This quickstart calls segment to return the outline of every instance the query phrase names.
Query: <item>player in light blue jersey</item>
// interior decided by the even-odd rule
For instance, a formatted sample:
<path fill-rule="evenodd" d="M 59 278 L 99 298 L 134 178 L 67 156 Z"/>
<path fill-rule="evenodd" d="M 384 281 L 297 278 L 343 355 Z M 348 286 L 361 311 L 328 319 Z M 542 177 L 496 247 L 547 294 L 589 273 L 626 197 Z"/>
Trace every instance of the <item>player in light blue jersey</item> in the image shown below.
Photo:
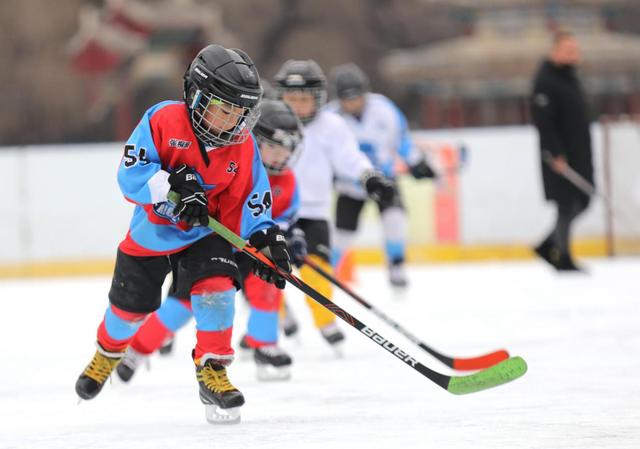
<path fill-rule="evenodd" d="M 377 201 L 383 225 L 386 255 L 389 269 L 389 278 L 392 285 L 398 287 L 406 287 L 408 282 L 404 267 L 407 232 L 407 218 L 402 199 L 395 180 L 395 161 L 398 156 L 408 165 L 411 174 L 417 179 L 432 178 L 436 175 L 426 161 L 423 154 L 413 145 L 405 117 L 393 102 L 383 95 L 370 92 L 368 78 L 360 68 L 354 64 L 344 64 L 333 69 L 331 76 L 332 87 L 337 99 L 328 104 L 327 108 L 340 114 L 345 120 L 357 138 L 361 152 L 366 154 L 376 169 L 394 181 L 394 195 L 390 201 Z M 336 187 L 339 193 L 336 211 L 336 232 L 334 242 L 334 262 L 338 261 L 344 252 L 350 245 L 357 230 L 359 217 L 367 197 L 361 186 L 348 180 L 336 178 Z"/>

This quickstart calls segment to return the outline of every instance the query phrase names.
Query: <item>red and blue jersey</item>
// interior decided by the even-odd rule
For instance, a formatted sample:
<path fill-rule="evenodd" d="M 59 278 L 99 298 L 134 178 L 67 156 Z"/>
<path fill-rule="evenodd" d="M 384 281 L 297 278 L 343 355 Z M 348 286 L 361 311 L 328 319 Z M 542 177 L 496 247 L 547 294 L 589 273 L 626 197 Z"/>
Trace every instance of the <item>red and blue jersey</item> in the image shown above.
<path fill-rule="evenodd" d="M 272 216 L 276 223 L 282 230 L 286 230 L 296 221 L 300 203 L 299 193 L 294 173 L 291 169 L 287 169 L 279 174 L 273 174 L 269 175 L 270 184 L 273 197 Z"/>
<path fill-rule="evenodd" d="M 174 205 L 167 201 L 169 173 L 182 164 L 186 164 L 196 172 L 198 180 L 207 193 L 209 214 L 233 231 L 246 239 L 254 233 L 274 225 L 271 213 L 272 195 L 268 178 L 262 163 L 259 151 L 252 136 L 242 143 L 206 150 L 209 161 L 205 161 L 200 145 L 192 130 L 188 109 L 183 102 L 166 101 L 153 106 L 146 112 L 126 143 L 124 154 L 118 172 L 119 186 L 126 199 L 136 204 L 129 231 L 119 247 L 124 253 L 135 256 L 148 256 L 170 254 L 181 250 L 213 232 L 207 227 L 191 227 L 180 221 L 173 213 Z"/>

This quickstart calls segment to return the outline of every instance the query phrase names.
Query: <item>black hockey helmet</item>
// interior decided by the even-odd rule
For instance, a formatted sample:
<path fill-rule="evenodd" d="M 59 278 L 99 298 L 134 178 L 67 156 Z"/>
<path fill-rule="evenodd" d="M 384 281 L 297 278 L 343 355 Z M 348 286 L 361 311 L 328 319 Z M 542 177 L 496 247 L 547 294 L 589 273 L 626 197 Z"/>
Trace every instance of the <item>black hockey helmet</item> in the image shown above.
<path fill-rule="evenodd" d="M 341 100 L 347 100 L 361 96 L 369 92 L 370 88 L 369 80 L 366 74 L 356 65 L 352 63 L 336 66 L 331 73 L 331 85 L 333 93 Z"/>
<path fill-rule="evenodd" d="M 259 115 L 258 105 L 262 95 L 259 75 L 252 61 L 247 54 L 238 49 L 227 49 L 219 45 L 209 45 L 200 51 L 190 65 L 184 75 L 184 99 L 190 111 L 193 130 L 199 139 L 207 145 L 216 147 L 245 142 Z M 214 126 L 208 118 L 220 108 L 226 113 L 220 115 L 216 123 L 223 119 L 222 126 Z"/>
<path fill-rule="evenodd" d="M 282 172 L 289 162 L 291 157 L 297 152 L 301 142 L 303 133 L 302 128 L 302 124 L 292 109 L 285 103 L 281 101 L 265 99 L 261 102 L 260 109 L 261 110 L 260 117 L 253 131 L 260 146 L 263 150 L 263 144 L 283 148 L 289 153 L 268 161 L 263 153 L 263 163 L 269 174 L 277 174 Z"/>
<path fill-rule="evenodd" d="M 300 117 L 302 122 L 306 123 L 312 120 L 319 109 L 326 103 L 327 97 L 327 83 L 325 75 L 319 65 L 313 60 L 289 60 L 284 63 L 274 77 L 275 85 L 280 99 L 284 92 L 299 91 L 308 92 L 314 95 L 315 101 L 315 111 L 311 116 L 305 117 Z"/>

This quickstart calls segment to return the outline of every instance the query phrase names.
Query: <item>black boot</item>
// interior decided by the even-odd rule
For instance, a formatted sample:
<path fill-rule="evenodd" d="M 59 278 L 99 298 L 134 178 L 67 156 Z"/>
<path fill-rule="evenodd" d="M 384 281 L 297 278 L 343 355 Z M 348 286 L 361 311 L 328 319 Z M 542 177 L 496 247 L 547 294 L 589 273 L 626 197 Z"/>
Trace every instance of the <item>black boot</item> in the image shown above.
<path fill-rule="evenodd" d="M 209 359 L 202 364 L 196 363 L 196 377 L 199 384 L 199 395 L 202 402 L 205 406 L 206 416 L 207 420 L 212 423 L 236 423 L 240 421 L 240 414 L 239 409 L 245 402 L 243 394 L 229 382 L 225 366 L 218 363 L 213 359 Z"/>
<path fill-rule="evenodd" d="M 272 380 L 285 380 L 289 379 L 291 375 L 290 370 L 292 363 L 292 358 L 286 352 L 276 345 L 267 345 L 256 348 L 254 352 L 254 358 L 257 368 L 257 375 L 259 380 L 271 381 Z"/>
<path fill-rule="evenodd" d="M 158 349 L 159 354 L 165 356 L 165 355 L 169 355 L 173 352 L 174 342 L 174 337 L 169 337 L 168 339 L 163 342 L 162 346 Z"/>
<path fill-rule="evenodd" d="M 141 364 L 147 364 L 147 369 L 149 366 L 148 356 L 144 354 L 139 353 L 130 347 L 127 352 L 121 363 L 116 367 L 116 372 L 118 376 L 121 380 L 125 382 L 129 382 Z"/>
<path fill-rule="evenodd" d="M 83 372 L 77 380 L 75 387 L 77 393 L 80 398 L 87 400 L 91 399 L 98 395 L 112 372 L 122 360 L 125 353 L 123 352 L 109 353 L 99 345 L 92 359 Z"/>
<path fill-rule="evenodd" d="M 540 244 L 534 248 L 535 253 L 541 258 L 551 265 L 554 269 L 558 270 L 561 258 L 561 254 L 560 250 L 556 245 L 552 243 L 552 239 L 548 238 Z"/>
<path fill-rule="evenodd" d="M 576 265 L 570 255 L 566 254 L 561 256 L 557 268 L 558 271 L 563 272 L 580 272 L 585 273 L 586 271 L 582 268 Z"/>

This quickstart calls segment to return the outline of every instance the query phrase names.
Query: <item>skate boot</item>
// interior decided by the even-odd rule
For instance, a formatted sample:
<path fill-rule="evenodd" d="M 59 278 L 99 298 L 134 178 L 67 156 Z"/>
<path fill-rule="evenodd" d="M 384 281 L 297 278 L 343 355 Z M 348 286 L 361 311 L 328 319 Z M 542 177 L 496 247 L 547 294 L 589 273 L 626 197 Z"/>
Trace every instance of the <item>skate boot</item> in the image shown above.
<path fill-rule="evenodd" d="M 333 322 L 320 328 L 321 336 L 327 341 L 334 351 L 339 358 L 343 356 L 342 346 L 344 342 L 345 338 L 344 333 L 340 330 L 335 322 Z"/>
<path fill-rule="evenodd" d="M 122 361 L 116 368 L 116 373 L 121 380 L 125 382 L 129 382 L 140 365 L 145 364 L 149 369 L 148 356 L 140 353 L 129 347 Z"/>
<path fill-rule="evenodd" d="M 163 343 L 161 347 L 160 347 L 158 351 L 160 355 L 164 356 L 169 355 L 173 352 L 174 341 L 174 337 L 168 337 Z"/>
<path fill-rule="evenodd" d="M 293 361 L 289 355 L 276 345 L 267 345 L 256 348 L 254 352 L 254 358 L 257 368 L 257 376 L 259 380 L 266 381 L 288 380 L 291 376 L 290 369 Z"/>
<path fill-rule="evenodd" d="M 398 264 L 391 264 L 389 267 L 389 280 L 392 287 L 405 289 L 404 288 L 408 287 L 408 279 L 404 268 L 404 264 L 396 263 Z"/>
<path fill-rule="evenodd" d="M 205 406 L 205 413 L 207 421 L 214 424 L 225 423 L 240 423 L 240 407 L 245 403 L 244 398 L 241 392 L 231 384 L 227 376 L 226 368 L 212 359 L 208 359 L 202 364 L 197 364 L 196 369 L 196 377 L 199 384 L 199 395 L 202 402 Z"/>
<path fill-rule="evenodd" d="M 299 328 L 297 321 L 285 301 L 284 308 L 284 313 L 281 319 L 281 327 L 285 336 L 288 337 L 293 337 L 298 332 Z"/>
<path fill-rule="evenodd" d="M 93 398 L 99 394 L 105 383 L 113 371 L 123 359 L 125 352 L 114 352 L 110 353 L 97 344 L 97 349 L 92 359 L 77 380 L 75 387 L 78 396 L 82 399 L 88 400 Z"/>
<path fill-rule="evenodd" d="M 243 335 L 241 339 L 238 344 L 238 349 L 236 353 L 237 359 L 241 361 L 245 361 L 250 360 L 253 354 L 253 348 L 248 344 L 246 335 Z"/>

